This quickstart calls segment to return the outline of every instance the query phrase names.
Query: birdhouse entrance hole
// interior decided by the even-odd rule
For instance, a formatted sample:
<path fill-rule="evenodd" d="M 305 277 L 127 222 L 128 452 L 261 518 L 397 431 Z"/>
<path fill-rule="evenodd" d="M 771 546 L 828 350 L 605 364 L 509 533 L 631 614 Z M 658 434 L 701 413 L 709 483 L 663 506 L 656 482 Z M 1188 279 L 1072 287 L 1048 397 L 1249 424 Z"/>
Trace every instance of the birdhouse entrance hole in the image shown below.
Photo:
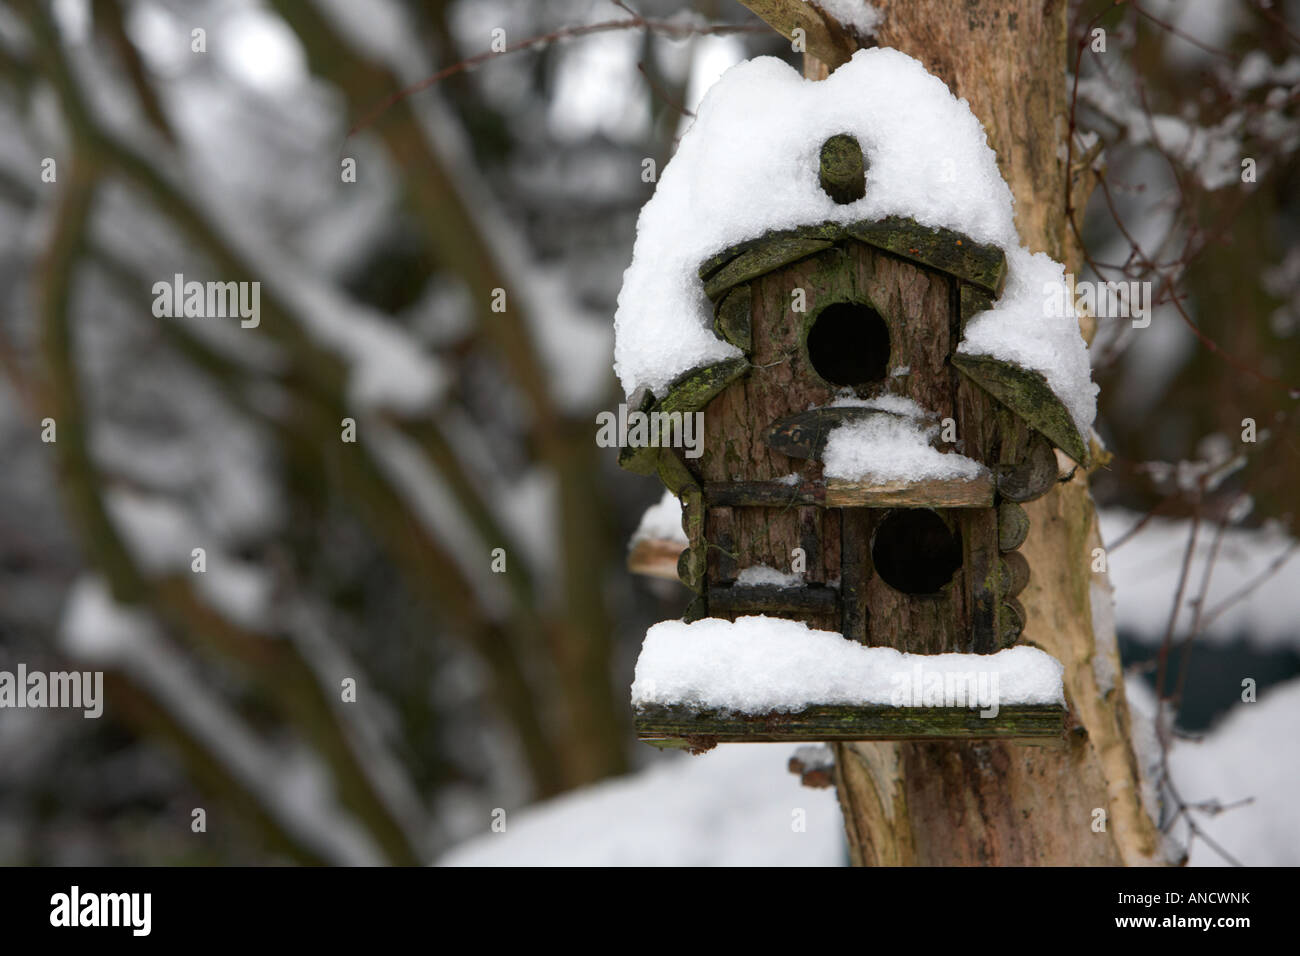
<path fill-rule="evenodd" d="M 934 512 L 927 509 L 894 510 L 882 520 L 872 540 L 871 551 L 876 571 L 886 584 L 903 593 L 914 595 L 934 595 L 949 582 L 962 564 L 962 548 L 959 534 L 953 530 Z"/>
<path fill-rule="evenodd" d="M 807 335 L 807 353 L 812 367 L 822 379 L 836 386 L 857 386 L 883 380 L 889 371 L 890 339 L 887 325 L 878 312 L 865 304 L 852 302 L 830 304 L 817 314 Z"/>

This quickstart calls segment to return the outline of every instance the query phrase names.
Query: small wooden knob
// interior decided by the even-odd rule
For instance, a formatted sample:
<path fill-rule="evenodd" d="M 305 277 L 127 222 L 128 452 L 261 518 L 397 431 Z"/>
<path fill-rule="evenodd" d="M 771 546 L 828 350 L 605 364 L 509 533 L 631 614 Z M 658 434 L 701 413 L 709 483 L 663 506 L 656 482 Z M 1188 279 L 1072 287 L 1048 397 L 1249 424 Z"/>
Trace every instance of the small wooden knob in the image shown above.
<path fill-rule="evenodd" d="M 865 194 L 866 163 L 860 144 L 852 135 L 838 134 L 829 138 L 823 143 L 820 154 L 820 186 L 838 204 L 847 204 L 862 198 Z"/>

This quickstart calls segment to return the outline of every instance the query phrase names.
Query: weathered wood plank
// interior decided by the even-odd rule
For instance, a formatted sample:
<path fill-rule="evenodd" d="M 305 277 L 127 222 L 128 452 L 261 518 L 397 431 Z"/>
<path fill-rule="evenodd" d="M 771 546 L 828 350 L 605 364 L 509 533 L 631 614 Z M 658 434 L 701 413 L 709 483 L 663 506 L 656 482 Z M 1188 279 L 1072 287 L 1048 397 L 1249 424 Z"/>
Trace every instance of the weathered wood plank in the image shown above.
<path fill-rule="evenodd" d="M 862 644 L 867 644 L 870 617 L 870 610 L 867 603 L 867 584 L 873 572 L 870 554 L 870 516 L 858 510 L 839 510 L 841 547 L 840 554 L 841 576 L 841 633 L 847 638 Z"/>
<path fill-rule="evenodd" d="M 736 546 L 734 527 L 734 513 L 731 507 L 708 507 L 707 529 L 708 549 L 707 559 L 708 579 L 711 584 L 731 583 L 737 577 Z"/>
<path fill-rule="evenodd" d="M 914 483 L 900 481 L 884 483 L 837 479 L 789 484 L 778 481 L 712 482 L 705 483 L 705 495 L 711 504 L 739 507 L 778 507 L 817 505 L 829 508 L 858 507 L 886 508 L 893 507 L 974 508 L 993 506 L 995 486 L 991 475 L 982 475 L 972 479 L 937 479 Z"/>
<path fill-rule="evenodd" d="M 856 406 L 833 406 L 813 409 L 780 418 L 771 423 L 764 437 L 764 441 L 775 450 L 789 457 L 821 460 L 830 433 L 840 425 L 863 422 L 876 418 L 907 420 L 905 416 L 881 409 Z"/>
<path fill-rule="evenodd" d="M 997 649 L 998 634 L 997 623 L 998 606 L 1001 598 L 999 590 L 999 557 L 996 541 L 996 514 L 994 510 L 981 508 L 964 513 L 961 518 L 963 557 L 962 577 L 965 585 L 965 601 L 970 628 L 969 647 L 953 648 L 975 653 L 990 653 Z"/>
<path fill-rule="evenodd" d="M 1002 705 L 995 717 L 981 718 L 978 709 L 870 706 L 814 706 L 798 712 L 749 715 L 708 711 L 694 712 L 684 707 L 655 706 L 637 708 L 634 717 L 638 737 L 648 742 L 677 740 L 690 749 L 706 750 L 719 743 L 736 742 L 886 740 L 915 741 L 1001 739 L 1006 740 L 1049 740 L 1063 737 L 1066 711 L 1061 705 Z"/>
<path fill-rule="evenodd" d="M 880 483 L 827 478 L 824 503 L 828 507 L 903 507 L 972 508 L 993 507 L 995 487 L 991 475 L 983 474 L 973 479 L 932 479 L 920 482 L 899 481 Z"/>
<path fill-rule="evenodd" d="M 726 616 L 764 613 L 815 614 L 839 614 L 840 597 L 837 589 L 821 586 L 793 587 L 789 588 L 770 585 L 733 585 L 729 587 L 709 587 L 707 594 L 710 609 L 716 616 Z"/>

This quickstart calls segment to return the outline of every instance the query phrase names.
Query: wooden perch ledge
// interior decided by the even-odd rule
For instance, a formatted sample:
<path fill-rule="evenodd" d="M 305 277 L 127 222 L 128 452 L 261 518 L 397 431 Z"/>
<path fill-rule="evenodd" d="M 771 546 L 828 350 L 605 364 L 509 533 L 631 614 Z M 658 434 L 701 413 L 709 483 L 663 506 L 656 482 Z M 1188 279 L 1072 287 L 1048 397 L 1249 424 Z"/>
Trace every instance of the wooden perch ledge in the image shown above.
<path fill-rule="evenodd" d="M 879 705 L 847 706 L 813 706 L 799 712 L 753 715 L 691 710 L 687 708 L 656 705 L 638 708 L 634 716 L 638 739 L 662 749 L 685 749 L 701 753 L 720 743 L 759 742 L 806 742 L 862 740 L 904 740 L 919 741 L 992 739 L 1050 744 L 1064 739 L 1065 708 L 1059 704 L 1001 706 L 994 717 L 981 717 L 979 710 L 962 707 L 896 707 Z"/>

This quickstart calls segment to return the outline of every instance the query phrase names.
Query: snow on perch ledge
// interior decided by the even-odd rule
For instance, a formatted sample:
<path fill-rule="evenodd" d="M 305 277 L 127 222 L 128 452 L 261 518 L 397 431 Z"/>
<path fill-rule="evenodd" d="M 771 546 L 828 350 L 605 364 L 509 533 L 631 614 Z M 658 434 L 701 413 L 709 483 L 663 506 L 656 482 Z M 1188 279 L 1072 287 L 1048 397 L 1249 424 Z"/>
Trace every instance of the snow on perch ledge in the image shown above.
<path fill-rule="evenodd" d="M 633 262 L 625 274 L 616 321 L 616 370 L 652 434 L 627 433 L 618 462 L 635 473 L 656 474 L 680 501 L 684 536 L 650 560 L 644 543 L 634 546 L 632 565 L 665 576 L 675 549 L 677 577 L 695 594 L 685 620 L 715 619 L 707 635 L 739 618 L 771 659 L 727 655 L 721 669 L 759 693 L 771 672 L 804 685 L 760 714 L 726 697 L 639 699 L 636 724 L 643 738 L 685 741 L 793 739 L 913 739 L 1060 736 L 1065 715 L 1059 700 L 1018 700 L 992 720 L 958 709 L 897 707 L 868 693 L 875 667 L 897 655 L 983 655 L 992 673 L 1038 653 L 1020 646 L 1028 615 L 1018 599 L 1032 573 L 1019 549 L 1029 529 L 1024 503 L 1051 492 L 1059 477 L 1054 447 L 1086 465 L 1095 393 L 1075 315 L 1060 315 L 1062 267 L 1017 246 L 1009 191 L 973 114 L 918 63 L 894 50 L 859 51 L 822 83 L 807 82 L 780 61 L 764 57 L 733 68 L 713 87 L 640 218 Z M 686 675 L 721 661 L 705 641 L 683 641 Z M 836 668 L 856 677 L 849 696 L 824 680 Z M 646 645 L 652 660 L 675 626 L 663 625 Z"/>
<path fill-rule="evenodd" d="M 690 624 L 670 620 L 653 626 L 646 635 L 631 691 L 640 737 L 662 745 L 706 749 L 716 742 L 758 742 L 772 740 L 895 739 L 1031 738 L 1060 736 L 1064 712 L 1063 667 L 1056 659 L 1036 648 L 1015 647 L 990 655 L 953 654 L 917 655 L 882 647 L 863 647 L 833 633 L 810 629 L 804 623 L 752 615 L 735 620 L 703 619 Z"/>

